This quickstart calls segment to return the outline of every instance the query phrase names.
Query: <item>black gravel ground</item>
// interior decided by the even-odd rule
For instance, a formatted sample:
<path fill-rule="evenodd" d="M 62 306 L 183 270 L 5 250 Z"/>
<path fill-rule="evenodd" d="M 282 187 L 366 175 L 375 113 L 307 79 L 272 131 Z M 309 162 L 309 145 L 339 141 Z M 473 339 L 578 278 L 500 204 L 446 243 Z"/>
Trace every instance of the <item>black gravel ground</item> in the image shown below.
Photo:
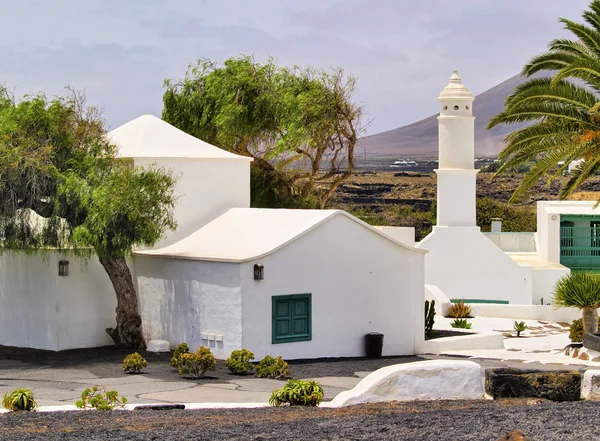
<path fill-rule="evenodd" d="M 594 424 L 600 411 L 600 403 L 586 402 L 551 403 L 537 400 L 482 401 L 442 401 L 376 404 L 354 406 L 342 409 L 306 408 L 270 408 L 239 410 L 119 411 L 107 412 L 89 411 L 85 412 L 17 413 L 0 415 L 0 439 L 7 440 L 205 440 L 430 440 L 442 441 L 471 440 L 495 440 L 516 427 L 529 436 L 532 441 L 563 441 L 587 439 L 592 440 L 600 439 L 600 425 Z"/>

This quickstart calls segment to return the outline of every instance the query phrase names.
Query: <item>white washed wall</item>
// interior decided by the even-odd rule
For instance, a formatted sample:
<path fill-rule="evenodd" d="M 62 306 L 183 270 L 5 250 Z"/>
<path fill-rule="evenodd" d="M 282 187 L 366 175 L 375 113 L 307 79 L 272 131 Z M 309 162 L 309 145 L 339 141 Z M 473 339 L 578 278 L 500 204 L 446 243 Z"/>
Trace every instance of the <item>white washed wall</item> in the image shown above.
<path fill-rule="evenodd" d="M 438 286 L 449 299 L 472 299 L 507 300 L 512 304 L 532 304 L 532 267 L 519 265 L 480 232 L 479 228 L 443 227 L 436 226 L 431 234 L 419 243 L 417 247 L 429 250 L 425 258 L 425 280 L 427 284 Z"/>
<path fill-rule="evenodd" d="M 365 356 L 364 335 L 370 332 L 382 332 L 384 337 L 383 355 L 414 354 L 416 334 L 422 337 L 424 292 L 423 271 L 423 254 L 400 246 L 341 215 L 333 218 L 281 249 L 262 259 L 242 264 L 243 347 L 253 351 L 257 359 L 269 354 L 275 356 L 280 355 L 287 359 Z M 272 296 L 312 293 L 312 341 L 272 344 Z M 255 263 L 264 263 L 264 280 L 253 281 L 253 267 Z"/>
<path fill-rule="evenodd" d="M 246 160 L 200 159 L 183 158 L 179 159 L 170 159 L 158 158 L 156 159 L 135 159 L 136 165 L 145 166 L 155 164 L 166 169 L 171 170 L 178 179 L 174 193 L 178 198 L 174 211 L 174 215 L 178 223 L 176 231 L 167 234 L 165 239 L 153 247 L 158 248 L 172 244 L 186 237 L 231 208 L 238 207 L 248 208 L 250 204 L 250 162 Z"/>
<path fill-rule="evenodd" d="M 208 346 L 217 358 L 227 358 L 232 350 L 241 348 L 241 310 L 239 264 L 196 261 L 137 255 L 135 259 L 135 267 L 144 333 L 146 341 L 154 339 L 169 341 L 172 348 L 183 342 L 187 342 L 192 351 L 203 345 Z M 202 339 L 202 333 L 223 335 L 223 342 Z"/>
<path fill-rule="evenodd" d="M 113 342 L 105 332 L 106 327 L 115 327 L 115 317 L 116 297 L 108 276 L 96 258 L 92 258 L 87 265 L 82 265 L 81 259 L 55 252 L 47 252 L 43 255 L 28 255 L 24 253 L 5 251 L 0 256 L 0 345 L 23 347 L 51 350 L 60 350 L 108 345 Z M 69 260 L 69 276 L 58 276 L 58 264 L 60 260 Z"/>

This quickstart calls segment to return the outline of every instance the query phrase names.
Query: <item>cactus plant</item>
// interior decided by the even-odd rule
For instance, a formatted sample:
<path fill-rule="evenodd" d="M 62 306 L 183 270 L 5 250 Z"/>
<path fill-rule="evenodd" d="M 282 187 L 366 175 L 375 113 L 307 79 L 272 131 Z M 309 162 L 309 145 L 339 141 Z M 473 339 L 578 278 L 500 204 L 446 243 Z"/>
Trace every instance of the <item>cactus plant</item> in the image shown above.
<path fill-rule="evenodd" d="M 431 337 L 434 333 L 433 327 L 435 322 L 434 318 L 436 313 L 435 310 L 435 299 L 430 302 L 425 300 L 425 337 L 427 338 Z"/>

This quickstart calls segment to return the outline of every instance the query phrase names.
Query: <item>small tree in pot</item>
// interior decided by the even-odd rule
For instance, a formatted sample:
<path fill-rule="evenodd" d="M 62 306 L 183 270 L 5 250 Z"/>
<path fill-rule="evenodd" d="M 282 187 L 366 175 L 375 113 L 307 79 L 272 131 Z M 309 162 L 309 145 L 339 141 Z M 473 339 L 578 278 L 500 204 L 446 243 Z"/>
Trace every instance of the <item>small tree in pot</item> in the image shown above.
<path fill-rule="evenodd" d="M 581 309 L 582 313 L 584 333 L 594 333 L 598 332 L 598 315 L 597 310 L 600 306 L 600 275 L 585 273 L 572 273 L 565 276 L 558 281 L 554 289 L 553 297 L 553 301 L 557 306 L 564 307 L 575 307 Z"/>

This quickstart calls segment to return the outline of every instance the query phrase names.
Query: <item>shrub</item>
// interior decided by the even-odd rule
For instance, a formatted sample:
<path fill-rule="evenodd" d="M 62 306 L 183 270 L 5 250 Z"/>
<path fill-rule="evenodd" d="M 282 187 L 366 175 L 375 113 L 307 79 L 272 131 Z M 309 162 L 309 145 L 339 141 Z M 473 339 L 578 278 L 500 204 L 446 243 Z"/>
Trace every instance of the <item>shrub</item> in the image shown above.
<path fill-rule="evenodd" d="M 313 380 L 303 380 L 289 379 L 282 389 L 274 390 L 268 402 L 273 406 L 292 405 L 314 406 L 318 406 L 324 398 L 324 393 L 319 383 Z"/>
<path fill-rule="evenodd" d="M 575 343 L 579 343 L 583 342 L 584 332 L 583 323 L 583 319 L 577 319 L 572 322 L 570 326 L 569 337 L 571 342 Z"/>
<path fill-rule="evenodd" d="M 263 378 L 282 378 L 290 374 L 289 367 L 288 363 L 283 360 L 281 356 L 274 358 L 268 355 L 261 360 L 256 368 L 256 377 Z"/>
<path fill-rule="evenodd" d="M 471 329 L 472 324 L 467 322 L 467 320 L 462 318 L 455 318 L 455 320 L 451 323 L 451 327 L 453 328 L 470 329 Z"/>
<path fill-rule="evenodd" d="M 471 317 L 471 308 L 469 304 L 465 304 L 462 300 L 455 303 L 452 303 L 449 309 L 448 313 L 450 317 L 455 318 L 466 318 Z"/>
<path fill-rule="evenodd" d="M 182 343 L 180 344 L 179 344 L 174 352 L 173 356 L 170 361 L 170 365 L 178 370 L 179 366 L 179 358 L 182 354 L 187 353 L 189 353 L 189 347 L 186 343 Z"/>
<path fill-rule="evenodd" d="M 575 307 L 582 310 L 584 333 L 596 333 L 598 328 L 597 317 L 597 310 L 600 306 L 600 275 L 587 273 L 571 273 L 558 280 L 555 286 L 553 294 L 553 302 L 560 307 Z"/>
<path fill-rule="evenodd" d="M 209 348 L 202 346 L 194 353 L 183 353 L 179 356 L 178 375 L 188 375 L 197 379 L 203 377 L 206 371 L 215 369 L 216 361 Z"/>
<path fill-rule="evenodd" d="M 123 397 L 119 398 L 117 391 L 106 391 L 104 387 L 94 386 L 84 390 L 81 396 L 81 400 L 75 401 L 75 407 L 83 409 L 112 410 L 116 407 L 123 408 L 127 402 L 127 398 Z"/>
<path fill-rule="evenodd" d="M 127 356 L 124 360 L 122 366 L 124 372 L 131 373 L 139 373 L 143 368 L 147 367 L 148 363 L 139 353 L 136 352 Z"/>
<path fill-rule="evenodd" d="M 31 390 L 23 388 L 16 388 L 13 392 L 5 394 L 3 398 L 2 404 L 4 408 L 10 411 L 33 411 L 37 408 L 37 404 L 34 399 L 33 393 Z"/>
<path fill-rule="evenodd" d="M 431 337 L 434 333 L 433 327 L 435 322 L 434 318 L 436 313 L 435 310 L 435 299 L 430 302 L 425 300 L 425 337 L 427 338 Z"/>
<path fill-rule="evenodd" d="M 232 373 L 237 374 L 246 374 L 254 369 L 254 365 L 250 362 L 254 359 L 254 354 L 245 348 L 241 350 L 234 350 L 226 361 L 226 366 Z"/>
<path fill-rule="evenodd" d="M 520 333 L 525 331 L 525 330 L 529 328 L 526 326 L 524 321 L 519 322 L 515 321 L 513 325 L 514 330 L 517 332 L 517 337 L 520 337 Z"/>

